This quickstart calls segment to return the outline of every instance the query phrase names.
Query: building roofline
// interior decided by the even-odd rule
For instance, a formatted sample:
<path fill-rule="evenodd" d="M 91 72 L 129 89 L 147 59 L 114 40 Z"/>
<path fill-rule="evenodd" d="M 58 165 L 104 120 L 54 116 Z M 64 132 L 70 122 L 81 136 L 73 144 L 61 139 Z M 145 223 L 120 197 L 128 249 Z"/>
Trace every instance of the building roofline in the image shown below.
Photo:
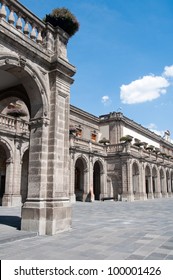
<path fill-rule="evenodd" d="M 96 116 L 83 110 L 84 109 L 81 109 L 75 106 L 70 104 L 70 111 L 77 114 L 81 114 L 82 116 L 98 123 L 99 123 L 99 118 Z"/>

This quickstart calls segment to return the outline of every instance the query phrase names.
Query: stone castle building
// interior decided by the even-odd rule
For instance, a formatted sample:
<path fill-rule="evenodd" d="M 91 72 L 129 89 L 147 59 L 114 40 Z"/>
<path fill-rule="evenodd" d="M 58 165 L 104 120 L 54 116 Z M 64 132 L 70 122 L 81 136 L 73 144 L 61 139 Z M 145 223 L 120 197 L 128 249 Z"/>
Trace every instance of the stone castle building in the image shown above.
<path fill-rule="evenodd" d="M 69 37 L 63 30 L 44 23 L 20 3 L 14 0 L 0 0 L 0 205 L 7 206 L 22 206 L 22 222 L 21 226 L 23 230 L 37 231 L 41 234 L 52 234 L 71 228 L 71 203 L 77 201 L 89 201 L 109 199 L 126 201 L 154 199 L 173 195 L 173 145 L 170 140 L 169 130 L 165 133 L 165 137 L 159 136 L 126 117 L 120 111 L 97 117 L 70 105 L 70 86 L 73 82 L 73 76 L 76 68 L 68 61 L 66 48 Z"/>

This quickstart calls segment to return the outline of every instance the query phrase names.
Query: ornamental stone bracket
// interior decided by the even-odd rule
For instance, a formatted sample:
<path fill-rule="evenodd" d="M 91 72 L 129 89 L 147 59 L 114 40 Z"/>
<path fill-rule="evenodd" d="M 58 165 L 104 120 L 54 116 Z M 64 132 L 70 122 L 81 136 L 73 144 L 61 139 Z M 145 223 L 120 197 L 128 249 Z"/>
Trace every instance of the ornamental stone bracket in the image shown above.
<path fill-rule="evenodd" d="M 31 119 L 29 123 L 30 127 L 34 128 L 35 127 L 40 127 L 44 125 L 44 126 L 48 126 L 50 124 L 50 120 L 47 118 L 38 118 L 36 119 Z"/>

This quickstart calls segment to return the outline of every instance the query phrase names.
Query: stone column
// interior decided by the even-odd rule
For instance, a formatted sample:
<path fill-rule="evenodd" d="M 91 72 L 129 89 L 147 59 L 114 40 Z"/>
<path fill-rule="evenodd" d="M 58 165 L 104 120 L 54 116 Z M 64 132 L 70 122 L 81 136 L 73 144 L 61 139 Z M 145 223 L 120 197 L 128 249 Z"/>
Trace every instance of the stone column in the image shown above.
<path fill-rule="evenodd" d="M 155 188 L 155 198 L 161 198 L 162 196 L 161 192 L 161 188 L 160 175 L 158 170 L 157 169 L 157 174 Z"/>
<path fill-rule="evenodd" d="M 130 201 L 134 200 L 133 190 L 132 177 L 132 170 L 130 162 L 130 159 L 126 157 L 127 158 L 123 158 L 122 165 L 122 200 L 126 200 Z"/>
<path fill-rule="evenodd" d="M 162 197 L 168 197 L 167 188 L 167 182 L 166 173 L 164 169 L 164 177 L 161 178 L 162 190 Z"/>
<path fill-rule="evenodd" d="M 11 200 L 12 206 L 20 206 L 21 204 L 21 171 L 22 167 L 21 162 L 21 139 L 19 139 L 15 141 L 14 148 L 14 164 L 13 175 L 13 179 L 12 202 Z"/>
<path fill-rule="evenodd" d="M 54 234 L 60 231 L 69 229 L 71 226 L 71 205 L 69 201 L 69 98 L 70 84 L 72 80 L 61 72 L 56 69 L 51 71 L 49 75 L 50 85 L 50 122 L 48 134 L 49 134 L 48 149 L 48 174 L 47 195 L 49 202 L 47 202 L 47 211 L 46 230 L 46 234 Z"/>
<path fill-rule="evenodd" d="M 90 195 L 90 200 L 93 201 L 94 201 L 95 197 L 94 196 L 94 184 L 93 180 L 94 172 L 93 160 L 93 156 L 94 155 L 90 154 L 89 159 L 89 181 L 88 192 Z"/>
<path fill-rule="evenodd" d="M 106 168 L 105 170 L 103 166 L 103 170 L 101 170 L 100 176 L 101 176 L 100 180 L 101 190 L 100 199 L 104 198 L 102 197 L 107 197 L 107 173 Z"/>
<path fill-rule="evenodd" d="M 2 202 L 2 206 L 12 206 L 12 195 L 13 191 L 12 193 L 13 185 L 13 168 L 14 166 L 12 158 L 9 158 L 6 162 L 6 171 L 5 188 L 5 192 L 3 196 Z"/>
<path fill-rule="evenodd" d="M 22 216 L 21 229 L 29 231 L 36 231 L 40 234 L 46 234 L 46 222 L 47 216 L 46 209 L 47 205 L 46 204 L 48 200 L 47 197 L 47 166 L 48 144 L 48 119 L 35 119 L 30 122 L 30 138 L 29 161 L 28 189 L 28 195 L 27 199 L 22 208 Z"/>
<path fill-rule="evenodd" d="M 153 193 L 153 186 L 152 182 L 152 178 L 151 174 L 148 178 L 149 186 L 148 199 L 153 199 L 154 198 Z"/>
<path fill-rule="evenodd" d="M 70 173 L 69 190 L 69 198 L 71 203 L 72 203 L 76 202 L 75 189 L 75 185 L 74 187 L 75 181 L 75 165 L 74 156 L 74 152 L 71 148 L 70 153 L 70 168 L 69 166 Z"/>

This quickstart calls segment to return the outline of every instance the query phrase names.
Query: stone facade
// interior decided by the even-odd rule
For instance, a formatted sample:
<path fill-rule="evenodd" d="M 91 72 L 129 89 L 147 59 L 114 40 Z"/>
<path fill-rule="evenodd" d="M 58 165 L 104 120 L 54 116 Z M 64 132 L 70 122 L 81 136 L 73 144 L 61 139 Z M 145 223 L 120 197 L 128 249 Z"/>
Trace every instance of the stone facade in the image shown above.
<path fill-rule="evenodd" d="M 71 105 L 70 124 L 70 168 L 70 195 L 71 201 L 77 200 L 88 201 L 88 197 L 92 194 L 92 199 L 100 200 L 109 199 L 127 201 L 142 200 L 173 196 L 173 145 L 170 140 L 167 131 L 164 137 L 159 136 L 126 117 L 120 112 L 115 112 L 98 117 L 89 114 Z"/>
<path fill-rule="evenodd" d="M 164 139 L 124 116 L 121 112 L 115 112 L 98 117 L 92 115 L 80 109 L 70 105 L 69 95 L 75 69 L 68 61 L 66 48 L 69 36 L 59 28 L 54 29 L 49 24 L 45 24 L 18 2 L 14 0 L 0 0 L 0 154 L 0 204 L 4 206 L 22 206 L 22 230 L 37 231 L 41 234 L 54 234 L 60 231 L 67 230 L 71 227 L 71 204 L 77 200 L 87 202 L 97 200 L 111 199 L 124 201 L 141 199 L 142 200 L 173 196 L 173 146 L 169 139 L 169 133 L 165 134 Z"/>

